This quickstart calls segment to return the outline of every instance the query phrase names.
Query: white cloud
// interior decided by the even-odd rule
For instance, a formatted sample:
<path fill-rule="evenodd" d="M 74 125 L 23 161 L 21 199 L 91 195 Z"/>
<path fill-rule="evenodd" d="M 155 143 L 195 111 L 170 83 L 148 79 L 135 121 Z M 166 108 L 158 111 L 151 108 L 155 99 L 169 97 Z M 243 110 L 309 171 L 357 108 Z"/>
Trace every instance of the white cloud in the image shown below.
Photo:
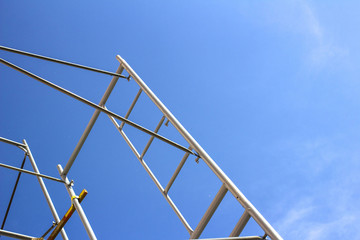
<path fill-rule="evenodd" d="M 343 57 L 348 55 L 348 50 L 333 43 L 328 36 L 324 34 L 324 30 L 315 14 L 313 9 L 304 1 L 300 2 L 305 15 L 306 22 L 308 27 L 308 33 L 312 35 L 314 42 L 312 47 L 310 56 L 312 64 L 319 66 L 325 64 L 329 60 L 336 58 Z"/>
<path fill-rule="evenodd" d="M 310 50 L 309 57 L 311 65 L 320 66 L 325 65 L 328 61 L 343 57 L 348 55 L 348 50 L 334 43 L 331 39 L 326 32 L 324 28 L 320 23 L 319 19 L 316 15 L 314 9 L 305 1 L 297 1 L 299 8 L 299 10 L 303 16 L 302 19 L 305 26 L 303 33 L 309 37 L 310 41 Z M 294 18 L 293 21 L 297 21 Z"/>
<path fill-rule="evenodd" d="M 257 5 L 255 4 L 250 7 L 245 5 L 241 6 L 242 14 L 251 19 L 257 19 L 258 24 L 265 25 L 271 29 L 297 35 L 299 40 L 306 46 L 307 50 L 305 62 L 311 66 L 316 67 L 322 67 L 332 61 L 336 61 L 348 55 L 349 50 L 339 44 L 332 38 L 330 26 L 325 27 L 318 15 L 317 16 L 315 8 L 308 1 L 302 0 L 279 1 L 262 2 Z M 316 9 L 320 11 L 321 13 L 321 9 Z"/>
<path fill-rule="evenodd" d="M 320 221 L 316 219 L 317 209 L 314 205 L 304 206 L 300 205 L 296 206 L 289 210 L 285 217 L 278 222 L 278 229 L 284 239 L 318 240 L 345 239 L 360 239 L 360 237 L 356 238 L 357 226 L 360 226 L 360 221 L 358 213 L 354 212 L 347 212 L 343 213 L 337 217 L 335 215 L 333 218 Z M 332 210 L 336 210 L 336 205 L 332 205 L 335 209 Z"/>
<path fill-rule="evenodd" d="M 310 201 L 306 199 L 301 199 L 300 201 L 295 204 L 297 205 L 287 211 L 285 215 L 282 220 L 277 223 L 277 228 L 279 232 L 299 236 L 299 233 L 301 236 L 301 229 L 294 229 L 293 226 L 296 225 L 304 219 L 310 214 L 313 209 L 313 208 Z"/>
<path fill-rule="evenodd" d="M 288 199 L 286 199 L 280 204 L 285 213 L 283 216 L 275 225 L 284 239 L 303 240 L 310 240 L 315 239 L 319 240 L 344 239 L 360 239 L 357 231 L 360 225 L 360 207 L 358 198 L 360 194 L 360 178 L 358 173 L 360 153 L 356 146 L 339 146 L 343 139 L 340 138 L 315 139 L 305 142 L 295 141 L 287 147 L 293 146 L 293 151 L 299 162 L 298 164 L 304 169 L 300 175 L 305 181 L 301 185 L 302 189 L 298 189 L 296 186 L 292 188 L 292 192 L 287 193 Z"/>

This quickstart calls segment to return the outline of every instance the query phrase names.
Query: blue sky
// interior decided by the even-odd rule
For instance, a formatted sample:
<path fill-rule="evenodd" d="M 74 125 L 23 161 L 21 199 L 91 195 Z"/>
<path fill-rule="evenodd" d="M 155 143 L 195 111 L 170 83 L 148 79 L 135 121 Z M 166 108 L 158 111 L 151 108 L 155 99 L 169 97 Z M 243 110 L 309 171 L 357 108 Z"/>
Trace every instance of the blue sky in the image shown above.
<path fill-rule="evenodd" d="M 359 185 L 360 87 L 359 2 L 355 1 L 130 1 L 80 1 L 72 2 L 10 1 L 0 0 L 0 44 L 6 46 L 112 71 L 117 69 L 118 63 L 115 57 L 119 53 L 143 79 L 263 215 L 285 239 L 359 239 L 357 231 L 360 224 Z M 69 174 L 69 178 L 74 179 L 77 194 L 85 187 L 89 193 L 82 204 L 98 239 L 112 239 L 116 236 L 134 239 L 188 239 L 187 232 L 107 117 L 102 113 Z M 1 64 L 0 69 L 0 135 L 16 141 L 27 140 L 41 172 L 53 176 L 58 176 L 56 164 L 65 165 L 93 113 L 93 109 Z M 194 228 L 220 187 L 220 183 L 202 161 L 198 164 L 190 157 L 169 193 L 190 224 Z M 112 77 L 0 51 L 1 57 L 86 98 L 98 104 Z M 51 224 L 52 218 L 35 177 L 23 174 L 6 224 L 5 229 L 35 236 L 41 236 Z M 182 153 L 155 140 L 145 159 L 164 186 L 182 157 Z M 223 237 L 229 234 L 243 211 L 228 193 L 201 237 Z M 121 115 L 125 114 L 138 89 L 133 81 L 127 82 L 120 79 L 107 104 L 109 109 Z M 153 130 L 161 115 L 144 94 L 129 119 Z M 10 170 L 0 168 L 0 218 L 4 215 L 17 174 Z M 45 181 L 60 216 L 70 207 L 70 200 L 63 184 Z M 1 162 L 17 166 L 21 164 L 23 153 L 14 147 L 0 143 Z M 71 239 L 88 239 L 78 217 L 75 213 L 65 228 Z M 126 125 L 125 130 L 140 152 L 148 139 L 146 135 Z M 182 144 L 186 145 L 171 125 L 161 129 L 160 133 Z M 262 235 L 263 231 L 251 222 L 243 232 L 249 235 Z M 28 161 L 24 168 L 32 169 Z"/>

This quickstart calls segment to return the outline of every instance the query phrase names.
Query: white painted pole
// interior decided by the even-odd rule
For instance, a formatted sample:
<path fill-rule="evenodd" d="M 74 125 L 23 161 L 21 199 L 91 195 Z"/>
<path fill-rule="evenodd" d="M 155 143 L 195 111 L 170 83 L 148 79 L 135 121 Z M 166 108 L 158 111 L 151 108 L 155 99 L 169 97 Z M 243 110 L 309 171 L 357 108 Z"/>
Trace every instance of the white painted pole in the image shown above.
<path fill-rule="evenodd" d="M 60 219 L 58 215 L 54 205 L 48 192 L 42 177 L 38 176 L 37 177 L 38 181 L 48 204 L 52 214 L 57 224 L 58 223 L 60 222 Z M 39 174 L 40 173 L 37 166 L 32 154 L 30 150 L 30 148 L 25 139 L 24 138 L 23 142 L 25 146 L 29 159 L 34 171 L 35 172 Z M 68 240 L 67 233 L 66 235 L 65 229 L 62 229 L 60 233 L 61 233 L 62 237 L 64 240 Z"/>
<path fill-rule="evenodd" d="M 57 167 L 60 175 L 62 179 L 65 183 L 64 184 L 71 198 L 75 208 L 78 213 L 81 220 L 88 235 L 90 239 L 91 240 L 97 240 L 97 239 L 89 222 L 84 211 L 83 211 L 82 207 L 79 202 L 77 198 L 76 199 L 77 196 L 74 191 L 70 182 L 67 177 L 62 174 L 63 170 L 62 166 L 59 164 Z"/>

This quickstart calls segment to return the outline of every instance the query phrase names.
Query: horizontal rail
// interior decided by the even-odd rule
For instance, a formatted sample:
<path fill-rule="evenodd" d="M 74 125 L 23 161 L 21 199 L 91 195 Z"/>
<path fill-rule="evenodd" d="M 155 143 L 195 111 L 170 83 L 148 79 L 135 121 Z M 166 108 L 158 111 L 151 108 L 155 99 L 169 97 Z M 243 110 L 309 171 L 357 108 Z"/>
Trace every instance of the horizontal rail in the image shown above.
<path fill-rule="evenodd" d="M 47 179 L 59 182 L 62 182 L 63 184 L 64 181 L 60 179 L 45 175 L 41 174 L 26 170 L 15 167 L 8 165 L 0 163 L 0 167 L 2 167 L 17 171 L 29 174 L 36 176 L 42 177 Z"/>
<path fill-rule="evenodd" d="M 0 235 L 3 236 L 4 236 L 17 239 L 24 240 L 32 240 L 36 239 L 36 238 L 29 236 L 17 233 L 4 230 L 0 230 Z"/>
<path fill-rule="evenodd" d="M 150 177 L 163 195 L 178 217 L 185 227 L 189 233 L 191 235 L 193 231 L 191 227 L 178 209 L 169 196 L 164 193 L 164 190 L 161 184 L 157 179 L 155 175 L 153 174 L 151 170 L 147 165 L 144 160 L 140 158 L 140 154 L 138 152 L 135 147 L 125 133 L 120 127 L 118 123 L 116 121 L 112 116 L 108 116 L 118 130 L 136 157 L 149 175 Z"/>
<path fill-rule="evenodd" d="M 2 142 L 16 146 L 25 148 L 26 146 L 24 144 L 13 141 L 2 137 L 0 137 L 0 141 Z"/>
<path fill-rule="evenodd" d="M 92 129 L 101 112 L 99 109 L 96 109 L 91 118 L 82 135 L 71 155 L 67 163 L 64 168 L 63 173 L 65 175 L 67 175 L 81 149 Z M 107 101 L 117 82 L 119 78 L 116 76 L 114 76 L 111 81 L 106 90 L 103 96 L 100 101 L 99 106 L 104 106 Z M 122 68 L 121 63 L 116 72 L 117 73 L 121 74 L 124 68 Z"/>
<path fill-rule="evenodd" d="M 188 152 L 193 155 L 195 155 L 196 154 L 190 151 L 185 147 L 170 140 L 160 135 L 155 133 L 150 130 L 143 127 L 115 113 L 108 110 L 104 107 L 98 105 L 65 89 L 40 77 L 5 60 L 0 58 L 0 63 L 2 63 L 26 75 L 47 85 L 69 96 L 94 108 L 98 109 L 106 114 L 111 116 L 124 122 L 129 125 L 134 127 L 165 142 L 183 151 Z"/>
<path fill-rule="evenodd" d="M 3 46 L 0 46 L 0 50 L 2 50 L 27 56 L 28 56 L 44 60 L 58 63 L 66 65 L 83 69 L 91 71 L 109 75 L 120 77 L 126 79 L 126 77 L 118 73 L 115 73 L 104 70 L 99 69 L 86 66 L 74 63 L 61 60 L 44 56 L 19 50 Z"/>
<path fill-rule="evenodd" d="M 262 237 L 258 236 L 245 236 L 243 237 L 236 237 L 220 238 L 215 238 L 199 239 L 200 240 L 266 240 Z M 192 240 L 194 239 L 189 239 Z"/>

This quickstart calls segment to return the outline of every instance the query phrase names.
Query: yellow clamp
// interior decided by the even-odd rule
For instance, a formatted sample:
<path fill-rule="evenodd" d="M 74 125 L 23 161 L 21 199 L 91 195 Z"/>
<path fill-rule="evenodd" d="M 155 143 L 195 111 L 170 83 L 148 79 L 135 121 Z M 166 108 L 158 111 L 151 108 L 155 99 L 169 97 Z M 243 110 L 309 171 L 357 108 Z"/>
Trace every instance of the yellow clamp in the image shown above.
<path fill-rule="evenodd" d="M 75 196 L 77 195 L 71 197 L 71 199 L 72 204 L 74 199 L 79 199 L 79 196 Z"/>
<path fill-rule="evenodd" d="M 75 196 L 77 195 L 71 197 L 71 203 L 72 201 L 72 204 L 74 199 L 78 199 L 79 203 L 81 203 L 83 199 L 84 199 L 87 194 L 87 190 L 85 189 L 83 189 L 79 196 Z"/>

